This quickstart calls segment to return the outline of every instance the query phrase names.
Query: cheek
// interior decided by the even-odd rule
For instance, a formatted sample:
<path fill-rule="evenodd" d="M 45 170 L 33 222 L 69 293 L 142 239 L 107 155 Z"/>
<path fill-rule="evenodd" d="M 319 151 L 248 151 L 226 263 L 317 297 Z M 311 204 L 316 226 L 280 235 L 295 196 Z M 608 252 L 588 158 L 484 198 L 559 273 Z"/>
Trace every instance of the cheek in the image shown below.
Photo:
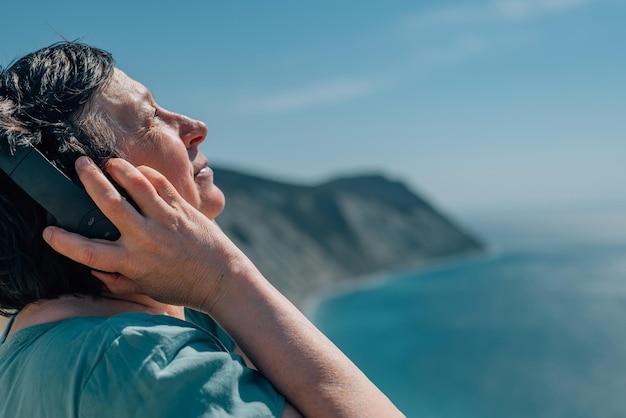
<path fill-rule="evenodd" d="M 188 174 L 183 173 L 179 172 L 171 172 L 169 173 L 163 173 L 173 185 L 177 191 L 186 201 L 192 205 L 197 208 L 200 202 L 197 188 L 195 184 Z"/>
<path fill-rule="evenodd" d="M 131 155 L 130 162 L 135 165 L 145 165 L 157 171 L 166 177 L 169 181 L 186 200 L 192 199 L 189 203 L 193 203 L 193 199 L 195 186 L 192 179 L 188 165 L 188 160 L 177 158 L 176 154 L 164 152 L 160 150 L 149 152 L 145 152 L 138 154 Z"/>

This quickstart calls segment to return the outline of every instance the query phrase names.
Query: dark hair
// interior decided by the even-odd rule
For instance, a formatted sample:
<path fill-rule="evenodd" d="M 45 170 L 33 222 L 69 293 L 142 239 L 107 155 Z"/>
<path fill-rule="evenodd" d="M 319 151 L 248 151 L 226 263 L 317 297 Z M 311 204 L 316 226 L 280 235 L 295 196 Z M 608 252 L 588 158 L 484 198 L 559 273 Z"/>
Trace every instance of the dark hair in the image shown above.
<path fill-rule="evenodd" d="M 26 55 L 5 69 L 0 68 L 0 146 L 5 151 L 12 149 L 17 144 L 33 144 L 71 178 L 76 178 L 74 162 L 79 155 L 88 155 L 102 167 L 109 157 L 116 156 L 114 137 L 104 118 L 89 112 L 88 104 L 94 93 L 106 86 L 113 73 L 114 61 L 108 52 L 78 42 L 62 42 Z M 42 239 L 42 230 L 49 224 L 46 211 L 20 189 L 5 173 L 0 170 L 0 315 L 7 315 L 38 299 L 53 298 L 66 294 L 100 295 L 102 284 L 92 276 L 89 268 L 72 261 L 51 249 Z"/>

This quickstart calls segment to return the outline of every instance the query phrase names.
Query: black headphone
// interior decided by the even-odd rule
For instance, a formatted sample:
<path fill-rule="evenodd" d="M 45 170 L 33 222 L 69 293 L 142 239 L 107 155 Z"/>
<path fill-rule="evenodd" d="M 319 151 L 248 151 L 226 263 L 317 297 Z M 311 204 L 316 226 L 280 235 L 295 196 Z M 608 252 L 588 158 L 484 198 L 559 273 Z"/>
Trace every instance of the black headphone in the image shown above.
<path fill-rule="evenodd" d="M 98 238 L 110 240 L 117 240 L 120 236 L 118 229 L 104 216 L 84 189 L 73 181 L 56 167 L 37 149 L 31 145 L 17 145 L 14 155 L 0 149 L 0 169 L 7 173 L 12 180 L 47 211 L 54 219 L 54 224 L 72 232 L 75 232 L 90 238 Z"/>

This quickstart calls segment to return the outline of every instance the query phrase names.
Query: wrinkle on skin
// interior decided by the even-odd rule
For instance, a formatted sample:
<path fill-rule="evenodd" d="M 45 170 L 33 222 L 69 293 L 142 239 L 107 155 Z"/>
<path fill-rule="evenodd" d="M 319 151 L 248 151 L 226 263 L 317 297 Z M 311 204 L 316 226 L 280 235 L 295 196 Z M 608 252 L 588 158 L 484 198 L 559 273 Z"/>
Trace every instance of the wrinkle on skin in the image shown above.
<path fill-rule="evenodd" d="M 199 145 L 205 140 L 208 130 L 204 123 L 164 109 L 156 103 L 150 91 L 140 83 L 130 78 L 119 69 L 115 69 L 111 81 L 100 91 L 93 96 L 90 108 L 93 112 L 98 112 L 115 122 L 112 127 L 119 150 L 135 166 L 145 165 L 159 171 L 170 181 L 185 200 L 212 220 L 223 210 L 225 203 L 223 193 L 214 185 L 212 171 L 199 171 L 207 165 L 207 159 L 199 149 Z"/>

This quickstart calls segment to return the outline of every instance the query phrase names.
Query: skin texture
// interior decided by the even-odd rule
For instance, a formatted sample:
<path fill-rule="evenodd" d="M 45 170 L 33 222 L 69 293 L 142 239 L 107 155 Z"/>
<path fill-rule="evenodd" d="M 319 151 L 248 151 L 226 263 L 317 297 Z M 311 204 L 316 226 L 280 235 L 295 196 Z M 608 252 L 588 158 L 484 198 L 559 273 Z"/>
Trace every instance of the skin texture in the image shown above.
<path fill-rule="evenodd" d="M 187 202 L 212 220 L 224 209 L 224 197 L 221 191 L 214 185 L 212 172 L 207 166 L 207 159 L 198 148 L 207 136 L 208 130 L 204 123 L 167 110 L 159 106 L 147 88 L 129 77 L 119 69 L 115 69 L 111 82 L 106 88 L 92 99 L 90 110 L 106 114 L 113 123 L 119 149 L 129 162 L 136 166 L 144 165 L 152 168 L 164 175 Z"/>
<path fill-rule="evenodd" d="M 147 309 L 175 314 L 183 305 L 208 313 L 227 331 L 256 366 L 289 401 L 283 416 L 338 417 L 393 417 L 402 415 L 386 397 L 361 373 L 359 369 L 266 280 L 253 264 L 220 229 L 213 220 L 224 207 L 224 196 L 214 184 L 211 171 L 204 168 L 207 160 L 197 148 L 208 132 L 203 123 L 166 111 L 155 104 L 147 89 L 116 69 L 112 82 L 93 98 L 90 109 L 107 113 L 114 126 L 120 147 L 127 159 L 111 159 L 106 168 L 107 173 L 123 187 L 138 206 L 139 212 L 120 195 L 96 165 L 84 156 L 76 161 L 77 172 L 87 191 L 103 212 L 120 230 L 121 238 L 114 242 L 86 238 L 52 226 L 44 229 L 44 239 L 58 252 L 94 269 L 94 274 L 109 288 L 109 300 L 115 301 L 117 309 L 125 309 L 123 303 L 129 303 L 135 309 Z M 56 313 L 61 312 L 68 307 L 57 306 Z M 54 302 L 50 300 L 48 309 L 54 311 Z"/>

